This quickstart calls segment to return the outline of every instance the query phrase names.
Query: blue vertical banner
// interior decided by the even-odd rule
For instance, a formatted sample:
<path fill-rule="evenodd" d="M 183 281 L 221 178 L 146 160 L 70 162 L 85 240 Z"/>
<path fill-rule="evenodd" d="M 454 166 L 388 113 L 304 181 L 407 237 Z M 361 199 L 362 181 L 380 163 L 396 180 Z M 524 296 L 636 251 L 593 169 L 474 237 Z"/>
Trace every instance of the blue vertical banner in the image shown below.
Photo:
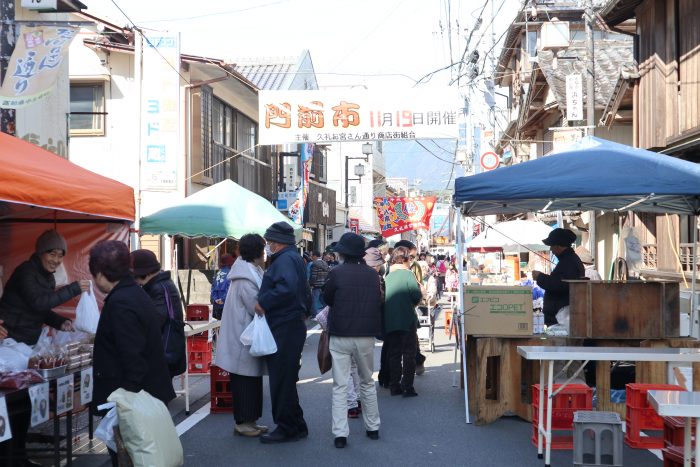
<path fill-rule="evenodd" d="M 296 223 L 303 226 L 304 212 L 304 208 L 308 195 L 310 174 L 313 157 L 314 145 L 309 143 L 304 143 L 300 145 L 301 173 L 302 180 L 301 180 L 296 199 L 289 208 L 288 213 L 289 217 Z"/>

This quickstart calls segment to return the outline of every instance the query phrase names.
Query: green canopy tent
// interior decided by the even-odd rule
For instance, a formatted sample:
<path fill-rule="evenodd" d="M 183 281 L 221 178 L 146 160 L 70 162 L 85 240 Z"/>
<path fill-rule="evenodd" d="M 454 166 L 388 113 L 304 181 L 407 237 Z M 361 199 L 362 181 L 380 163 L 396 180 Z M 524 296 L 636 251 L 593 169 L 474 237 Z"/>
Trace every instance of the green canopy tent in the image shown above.
<path fill-rule="evenodd" d="M 263 235 L 268 227 L 275 222 L 286 221 L 294 228 L 297 240 L 301 239 L 302 227 L 293 222 L 279 211 L 267 200 L 230 180 L 224 180 L 187 197 L 177 204 L 163 209 L 140 219 L 140 234 L 175 235 L 190 237 L 207 237 L 240 239 L 245 233 L 256 233 Z"/>

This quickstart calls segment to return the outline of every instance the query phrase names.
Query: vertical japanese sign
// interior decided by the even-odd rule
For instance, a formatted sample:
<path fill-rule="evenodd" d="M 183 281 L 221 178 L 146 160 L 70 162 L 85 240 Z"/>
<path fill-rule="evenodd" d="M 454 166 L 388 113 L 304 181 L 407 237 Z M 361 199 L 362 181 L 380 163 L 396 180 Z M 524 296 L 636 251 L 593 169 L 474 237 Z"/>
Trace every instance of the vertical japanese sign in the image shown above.
<path fill-rule="evenodd" d="M 179 101 L 180 77 L 178 72 L 180 65 L 179 35 L 165 32 L 145 34 L 143 43 L 142 122 L 141 137 L 142 141 L 141 156 L 142 189 L 153 191 L 171 191 L 177 189 L 177 173 L 179 125 Z"/>
<path fill-rule="evenodd" d="M 310 172 L 313 159 L 314 144 L 300 144 L 301 170 L 302 179 L 296 198 L 288 209 L 288 215 L 294 222 L 303 226 L 304 210 L 308 196 Z"/>
<path fill-rule="evenodd" d="M 56 82 L 60 67 L 67 56 L 69 45 L 77 33 L 77 28 L 48 26 L 32 27 L 22 27 L 15 48 L 12 54 L 4 80 L 0 89 L 0 107 L 7 108 L 21 108 L 43 98 L 51 92 Z"/>
<path fill-rule="evenodd" d="M 582 88 L 582 78 L 581 74 L 572 74 L 566 76 L 566 101 L 567 106 L 566 111 L 566 117 L 568 121 L 576 121 L 584 119 L 583 111 Z"/>

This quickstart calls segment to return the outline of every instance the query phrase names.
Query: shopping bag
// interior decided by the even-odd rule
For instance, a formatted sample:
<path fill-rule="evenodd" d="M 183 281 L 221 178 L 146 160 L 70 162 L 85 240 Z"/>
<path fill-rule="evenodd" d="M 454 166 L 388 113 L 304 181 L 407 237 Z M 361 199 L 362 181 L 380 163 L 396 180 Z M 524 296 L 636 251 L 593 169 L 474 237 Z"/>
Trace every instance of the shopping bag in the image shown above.
<path fill-rule="evenodd" d="M 108 401 L 116 403 L 120 435 L 132 461 L 134 466 L 163 467 L 177 467 L 183 465 L 183 449 L 168 409 L 163 402 L 153 397 L 147 392 L 142 390 L 136 393 L 119 388 L 108 397 Z"/>
<path fill-rule="evenodd" d="M 99 439 L 111 450 L 115 452 L 117 451 L 114 432 L 114 428 L 118 423 L 116 404 L 114 403 L 107 403 L 98 406 L 98 410 L 104 410 L 109 409 L 106 415 L 102 418 L 95 431 L 94 435 Z"/>
<path fill-rule="evenodd" d="M 329 310 L 330 310 L 329 306 L 326 306 L 320 310 L 315 317 L 316 321 L 318 322 L 322 329 L 323 330 L 327 330 L 328 328 L 328 320 Z"/>
<path fill-rule="evenodd" d="M 95 334 L 97 329 L 100 315 L 98 307 L 92 287 L 92 281 L 91 283 L 89 291 L 82 292 L 79 302 L 76 308 L 76 319 L 74 323 L 74 328 L 79 331 Z"/>
<path fill-rule="evenodd" d="M 321 334 L 319 340 L 317 352 L 317 357 L 320 373 L 324 374 L 329 371 L 332 367 L 332 359 L 329 348 L 329 336 L 328 332 L 324 330 Z"/>
<path fill-rule="evenodd" d="M 250 350 L 250 355 L 254 357 L 259 357 L 273 354 L 277 352 L 277 348 L 276 343 L 264 316 L 256 315 L 254 319 L 253 337 Z"/>
<path fill-rule="evenodd" d="M 252 344 L 255 325 L 256 320 L 254 318 L 246 327 L 239 338 L 241 343 L 246 346 L 250 346 Z"/>

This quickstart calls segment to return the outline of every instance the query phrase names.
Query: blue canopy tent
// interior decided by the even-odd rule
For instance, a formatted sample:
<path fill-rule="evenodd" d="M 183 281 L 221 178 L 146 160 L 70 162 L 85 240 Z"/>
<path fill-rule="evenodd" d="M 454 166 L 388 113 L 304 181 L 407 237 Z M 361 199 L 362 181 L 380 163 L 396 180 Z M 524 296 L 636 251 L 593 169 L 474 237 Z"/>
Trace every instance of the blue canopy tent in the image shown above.
<path fill-rule="evenodd" d="M 455 184 L 454 204 L 462 208 L 464 214 L 474 216 L 493 214 L 507 214 L 569 210 L 632 211 L 700 215 L 700 165 L 657 153 L 593 137 L 586 137 L 568 151 L 477 175 L 457 178 Z"/>
<path fill-rule="evenodd" d="M 573 210 L 628 211 L 700 215 L 700 165 L 661 154 L 593 137 L 586 137 L 565 152 L 480 174 L 456 179 L 453 201 L 464 215 L 473 216 Z M 695 283 L 696 269 L 693 260 L 693 272 L 691 308 L 694 312 Z M 460 280 L 460 309 L 463 309 L 462 298 L 462 262 L 458 261 Z M 458 216 L 457 236 L 459 245 L 461 242 L 461 216 Z M 693 258 L 697 241 L 697 229 L 693 229 Z M 691 324 L 696 319 L 691 315 Z"/>

